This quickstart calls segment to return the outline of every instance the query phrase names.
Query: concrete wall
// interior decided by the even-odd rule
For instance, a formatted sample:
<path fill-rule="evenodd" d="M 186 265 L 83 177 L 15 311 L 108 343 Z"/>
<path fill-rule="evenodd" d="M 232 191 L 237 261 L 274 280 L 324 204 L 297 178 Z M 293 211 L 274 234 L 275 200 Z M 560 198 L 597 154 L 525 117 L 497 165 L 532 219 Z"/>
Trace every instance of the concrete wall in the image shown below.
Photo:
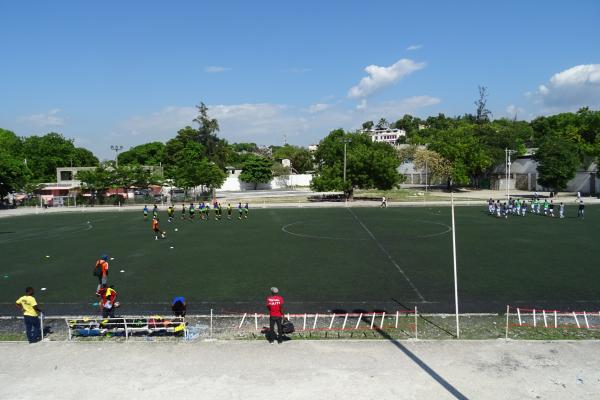
<path fill-rule="evenodd" d="M 285 189 L 295 187 L 309 187 L 313 176 L 310 174 L 295 174 L 293 175 L 282 176 L 273 178 L 270 183 L 262 184 L 257 184 L 256 190 Z M 242 170 L 237 170 L 233 171 L 230 171 L 223 185 L 217 190 L 224 191 L 235 191 L 254 190 L 255 188 L 254 184 L 240 181 L 239 176 Z"/>

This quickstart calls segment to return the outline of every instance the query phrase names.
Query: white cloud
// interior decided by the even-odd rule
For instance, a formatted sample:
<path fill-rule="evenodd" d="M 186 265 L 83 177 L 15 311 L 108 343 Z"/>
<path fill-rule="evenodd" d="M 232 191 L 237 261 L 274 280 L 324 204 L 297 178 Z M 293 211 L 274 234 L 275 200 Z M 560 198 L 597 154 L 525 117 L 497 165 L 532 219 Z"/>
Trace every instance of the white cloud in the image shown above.
<path fill-rule="evenodd" d="M 366 109 L 367 105 L 367 100 L 363 98 L 356 106 L 356 109 L 359 110 Z"/>
<path fill-rule="evenodd" d="M 416 114 L 420 109 L 433 106 L 441 103 L 441 98 L 423 95 L 410 97 L 404 99 L 384 102 L 371 106 L 360 108 L 359 119 L 378 119 L 383 117 L 391 121 L 401 118 L 405 114 Z"/>
<path fill-rule="evenodd" d="M 218 66 L 208 66 L 204 68 L 204 71 L 208 73 L 218 73 L 225 72 L 230 70 L 232 69 L 228 67 Z"/>
<path fill-rule="evenodd" d="M 407 51 L 413 51 L 421 49 L 424 46 L 421 44 L 417 44 L 415 45 L 411 45 L 406 48 Z"/>
<path fill-rule="evenodd" d="M 195 107 L 185 107 L 169 106 L 148 115 L 138 116 L 133 116 L 123 122 L 117 126 L 115 136 L 130 135 L 136 136 L 143 135 L 148 135 L 152 136 L 156 139 L 164 140 L 168 138 L 174 137 L 176 132 L 187 125 L 192 125 L 192 120 L 195 118 L 197 111 Z"/>
<path fill-rule="evenodd" d="M 58 115 L 62 111 L 58 107 L 47 112 L 22 117 L 19 119 L 25 122 L 36 127 L 60 126 L 64 125 L 64 118 Z"/>
<path fill-rule="evenodd" d="M 600 64 L 589 64 L 585 65 L 578 65 L 557 73 L 552 76 L 548 82 L 539 86 L 537 91 L 529 97 L 542 106 L 542 112 L 547 113 L 565 111 L 572 111 L 584 106 L 589 106 L 595 108 L 600 107 Z"/>
<path fill-rule="evenodd" d="M 405 76 L 410 74 L 425 67 L 427 63 L 421 62 L 416 62 L 410 59 L 401 59 L 389 67 L 383 67 L 375 65 L 370 65 L 365 68 L 365 72 L 369 75 L 360 80 L 359 84 L 351 88 L 348 92 L 348 98 L 362 98 L 367 97 L 377 91 L 394 84 Z"/>
<path fill-rule="evenodd" d="M 526 111 L 524 108 L 516 106 L 517 105 L 511 104 L 506 107 L 506 116 L 509 118 L 521 118 L 525 117 Z"/>
<path fill-rule="evenodd" d="M 316 113 L 324 111 L 332 107 L 332 105 L 327 103 L 314 103 L 316 104 L 312 104 L 308 109 L 309 113 Z"/>

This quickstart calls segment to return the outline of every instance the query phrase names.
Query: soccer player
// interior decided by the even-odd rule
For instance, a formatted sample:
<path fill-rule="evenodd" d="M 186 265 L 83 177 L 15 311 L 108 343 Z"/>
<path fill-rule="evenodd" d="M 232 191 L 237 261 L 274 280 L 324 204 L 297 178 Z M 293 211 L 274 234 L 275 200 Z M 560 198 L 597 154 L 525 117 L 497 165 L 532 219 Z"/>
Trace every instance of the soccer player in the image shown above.
<path fill-rule="evenodd" d="M 274 329 L 275 323 L 277 326 L 277 339 L 278 343 L 282 343 L 282 329 L 283 309 L 284 301 L 283 297 L 279 295 L 279 290 L 275 287 L 271 287 L 271 295 L 267 297 L 266 302 L 266 306 L 269 311 L 269 317 L 270 333 L 274 335 Z M 268 340 L 272 343 L 274 341 Z"/>
<path fill-rule="evenodd" d="M 174 316 L 179 317 L 185 317 L 186 313 L 186 305 L 185 298 L 182 296 L 178 296 L 173 299 L 172 304 L 172 311 Z"/>
<path fill-rule="evenodd" d="M 580 218 L 583 220 L 584 218 L 584 214 L 585 208 L 584 201 L 582 200 L 580 200 L 578 210 L 578 218 L 582 217 Z"/>
<path fill-rule="evenodd" d="M 244 218 L 247 219 L 248 219 L 249 210 L 249 206 L 248 203 L 245 203 L 244 212 Z"/>
<path fill-rule="evenodd" d="M 534 213 L 539 214 L 540 210 L 540 203 L 538 198 L 536 197 L 533 202 L 533 212 L 536 212 Z"/>
<path fill-rule="evenodd" d="M 109 267 L 108 260 L 108 256 L 104 253 L 97 261 L 95 265 L 94 272 L 94 276 L 98 276 L 98 282 L 97 291 L 100 290 L 101 286 L 107 284 L 108 273 Z"/>
<path fill-rule="evenodd" d="M 230 203 L 228 203 L 227 208 L 227 219 L 230 220 L 231 220 L 232 216 L 232 208 Z"/>
<path fill-rule="evenodd" d="M 116 308 L 118 307 L 118 303 L 116 301 L 117 293 L 113 286 L 108 287 L 104 284 L 97 294 L 100 298 L 99 304 L 102 314 L 102 318 L 113 318 L 115 317 L 114 313 Z"/>
<path fill-rule="evenodd" d="M 528 208 L 526 200 L 523 200 L 521 207 L 522 216 L 525 216 L 527 212 L 527 208 Z"/>
<path fill-rule="evenodd" d="M 549 212 L 549 202 L 548 204 L 547 199 L 544 199 L 543 208 L 544 215 L 547 216 Z"/>
<path fill-rule="evenodd" d="M 387 208 L 387 200 L 385 196 L 384 197 L 383 195 L 382 200 L 380 207 L 383 208 Z"/>
<path fill-rule="evenodd" d="M 218 216 L 219 221 L 220 220 L 222 216 L 222 208 L 221 203 L 218 203 L 218 214 L 217 212 Z"/>
<path fill-rule="evenodd" d="M 39 315 L 41 311 L 34 296 L 34 289 L 30 287 L 25 288 L 25 295 L 16 300 L 16 306 L 22 311 L 26 330 L 26 336 L 30 344 L 40 341 L 42 338 Z"/>
<path fill-rule="evenodd" d="M 200 220 L 204 220 L 205 218 L 204 214 L 205 210 L 205 206 L 204 202 L 201 202 L 199 205 L 199 216 Z"/>
<path fill-rule="evenodd" d="M 515 204 L 515 213 L 516 215 L 520 215 L 521 209 L 521 203 L 520 199 L 516 199 Z"/>
<path fill-rule="evenodd" d="M 148 217 L 148 208 L 146 204 L 143 209 L 144 221 L 146 221 Z"/>
<path fill-rule="evenodd" d="M 551 200 L 551 201 L 548 207 L 549 207 L 548 209 L 549 215 L 550 217 L 554 217 L 555 216 L 554 213 L 554 207 L 553 200 Z"/>
<path fill-rule="evenodd" d="M 559 216 L 561 219 L 564 218 L 564 205 L 562 201 L 559 206 Z"/>
<path fill-rule="evenodd" d="M 159 234 L 163 240 L 165 237 L 165 232 L 161 232 L 160 229 L 158 219 L 157 217 L 153 217 L 152 224 L 152 229 L 154 232 L 155 236 L 155 240 L 159 240 Z"/>
<path fill-rule="evenodd" d="M 174 211 L 175 213 L 174 206 L 172 205 L 170 205 L 167 210 L 168 214 L 168 222 L 171 223 L 173 221 L 174 217 Z"/>
<path fill-rule="evenodd" d="M 156 204 L 154 204 L 152 214 L 153 212 L 153 217 L 158 217 L 158 208 Z"/>
<path fill-rule="evenodd" d="M 243 209 L 241 203 L 242 202 L 238 203 L 238 210 L 239 214 L 238 219 L 240 220 L 242 219 Z"/>
<path fill-rule="evenodd" d="M 181 220 L 184 220 L 186 217 L 186 208 L 185 204 L 182 204 L 181 215 Z"/>
<path fill-rule="evenodd" d="M 494 213 L 494 208 L 495 210 L 494 204 L 495 204 L 492 198 L 491 198 L 489 199 L 488 200 L 488 211 L 490 215 L 493 215 Z"/>
<path fill-rule="evenodd" d="M 190 203 L 189 209 L 189 213 L 190 221 L 193 221 L 195 216 L 195 208 L 193 203 Z"/>

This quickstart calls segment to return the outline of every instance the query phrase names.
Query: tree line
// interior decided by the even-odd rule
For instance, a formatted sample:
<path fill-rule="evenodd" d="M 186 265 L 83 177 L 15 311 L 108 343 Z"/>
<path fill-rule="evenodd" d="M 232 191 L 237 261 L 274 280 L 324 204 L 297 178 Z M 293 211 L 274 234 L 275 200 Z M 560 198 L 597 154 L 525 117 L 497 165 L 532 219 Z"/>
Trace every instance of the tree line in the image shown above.
<path fill-rule="evenodd" d="M 587 168 L 600 157 L 600 112 L 584 108 L 574 113 L 569 112 L 535 118 L 531 122 L 505 118 L 495 119 L 487 108 L 487 91 L 481 87 L 474 113 L 451 117 L 440 114 L 423 119 L 408 114 L 390 124 L 383 118 L 376 123 L 367 120 L 360 130 L 352 132 L 336 129 L 320 141 L 317 151 L 313 155 L 306 148 L 290 145 L 261 147 L 253 143 L 231 143 L 218 136 L 219 122 L 209 117 L 207 108 L 202 102 L 197 108 L 198 112 L 192 126 L 183 127 L 168 142 L 150 142 L 133 147 L 118 155 L 118 169 L 113 161 L 101 162 L 88 150 L 74 145 L 73 141 L 57 133 L 49 133 L 43 136 L 18 137 L 11 131 L 0 129 L 0 198 L 13 191 L 32 192 L 39 183 L 55 181 L 56 167 L 79 166 L 97 167 L 88 171 L 80 171 L 77 177 L 87 189 L 101 192 L 111 187 L 146 187 L 151 184 L 159 184 L 168 179 L 177 187 L 185 189 L 202 186 L 208 189 L 221 187 L 226 178 L 226 167 L 243 170 L 240 179 L 254 184 L 267 183 L 275 176 L 296 173 L 315 172 L 311 187 L 319 191 L 343 191 L 350 197 L 355 189 L 371 189 L 388 190 L 398 186 L 404 177 L 398 173 L 398 166 L 404 161 L 412 161 L 417 169 L 423 169 L 427 164 L 429 174 L 451 184 L 478 187 L 490 177 L 495 167 L 504 163 L 506 149 L 514 150 L 520 156 L 533 149 L 534 159 L 538 161 L 539 184 L 554 190 L 563 190 L 579 168 Z M 401 128 L 407 135 L 398 139 L 399 148 L 375 142 L 364 131 L 373 128 Z M 165 174 L 160 177 L 141 166 L 162 165 Z M 291 167 L 284 167 L 276 160 L 291 159 Z"/>

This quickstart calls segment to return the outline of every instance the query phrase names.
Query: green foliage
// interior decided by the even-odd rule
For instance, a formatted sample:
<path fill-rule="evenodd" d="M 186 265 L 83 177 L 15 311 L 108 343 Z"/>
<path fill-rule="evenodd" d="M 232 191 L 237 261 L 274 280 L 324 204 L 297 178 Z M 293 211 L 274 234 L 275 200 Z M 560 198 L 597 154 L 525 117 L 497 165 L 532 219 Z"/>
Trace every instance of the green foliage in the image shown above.
<path fill-rule="evenodd" d="M 423 123 L 418 117 L 414 117 L 410 115 L 406 114 L 403 117 L 392 124 L 392 128 L 401 129 L 405 131 L 408 138 L 409 138 L 415 133 L 419 131 L 419 125 Z"/>
<path fill-rule="evenodd" d="M 4 198 L 7 194 L 18 190 L 24 187 L 30 176 L 30 172 L 24 160 L 21 140 L 11 131 L 0 129 L 0 199 Z"/>
<path fill-rule="evenodd" d="M 564 189 L 568 181 L 574 177 L 577 169 L 580 164 L 578 153 L 577 145 L 561 135 L 553 135 L 545 137 L 535 155 L 535 159 L 539 162 L 538 169 L 539 175 L 538 180 L 540 184 L 546 187 L 554 189 L 556 191 Z"/>
<path fill-rule="evenodd" d="M 317 166 L 317 173 L 310 186 L 315 190 L 322 191 L 340 190 L 351 196 L 355 188 L 387 190 L 391 189 L 399 183 L 401 178 L 397 171 L 400 162 L 393 147 L 386 143 L 374 143 L 367 134 L 357 133 L 347 133 L 340 129 L 333 131 L 319 143 L 319 147 L 315 155 L 315 162 Z M 347 142 L 346 156 L 347 160 L 346 175 L 346 183 L 343 179 L 344 141 Z"/>
<path fill-rule="evenodd" d="M 83 170 L 78 172 L 76 178 L 82 182 L 82 187 L 87 190 L 94 192 L 103 192 L 114 185 L 114 181 L 115 179 L 110 170 L 104 166 L 99 166 L 94 169 L 88 170 Z"/>
<path fill-rule="evenodd" d="M 495 164 L 492 155 L 482 141 L 476 125 L 466 120 L 457 119 L 444 124 L 445 128 L 430 127 L 421 131 L 419 135 L 415 135 L 410 141 L 414 143 L 427 144 L 429 149 L 434 151 L 452 164 L 452 178 L 453 182 L 463 185 L 467 185 Z M 436 123 L 431 126 L 439 126 Z"/>
<path fill-rule="evenodd" d="M 259 183 L 269 183 L 273 176 L 271 161 L 263 157 L 254 156 L 247 159 L 243 166 L 243 168 L 239 178 L 242 182 L 254 183 L 255 189 Z"/>
<path fill-rule="evenodd" d="M 293 170 L 298 173 L 304 173 L 313 169 L 312 154 L 305 148 L 287 144 L 283 146 L 273 147 L 273 159 L 290 159 Z"/>
<path fill-rule="evenodd" d="M 27 160 L 28 166 L 31 171 L 33 180 L 37 182 L 53 182 L 56 178 L 56 168 L 72 166 L 76 167 L 85 166 L 95 166 L 99 164 L 98 160 L 92 153 L 85 149 L 74 147 L 73 140 L 64 138 L 61 134 L 55 133 L 49 133 L 43 136 L 30 136 L 23 139 L 23 155 Z"/>
<path fill-rule="evenodd" d="M 129 150 L 119 154 L 118 159 L 120 165 L 150 165 L 155 166 L 164 162 L 165 154 L 165 144 L 161 142 L 151 142 L 130 148 Z"/>

